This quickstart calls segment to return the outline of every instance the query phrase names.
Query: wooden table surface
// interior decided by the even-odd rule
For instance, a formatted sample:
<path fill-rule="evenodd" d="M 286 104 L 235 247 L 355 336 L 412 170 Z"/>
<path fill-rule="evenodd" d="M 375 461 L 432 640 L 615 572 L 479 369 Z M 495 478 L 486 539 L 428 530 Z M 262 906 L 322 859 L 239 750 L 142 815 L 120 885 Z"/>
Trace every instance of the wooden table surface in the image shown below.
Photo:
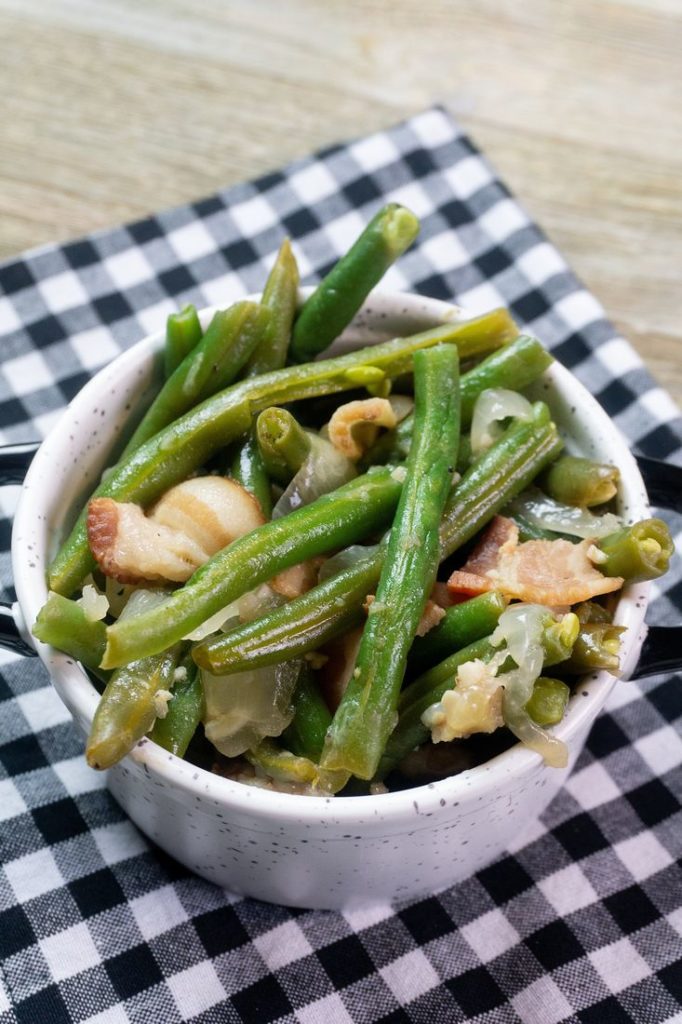
<path fill-rule="evenodd" d="M 556 243 L 664 385 L 682 402 L 682 73 L 682 3 L 678 0 L 305 0 L 15 0 L 0 0 L 0 258 L 54 239 L 64 239 L 191 199 L 273 168 L 322 145 L 384 127 L 437 100 L 445 103 L 491 158 L 499 172 Z"/>

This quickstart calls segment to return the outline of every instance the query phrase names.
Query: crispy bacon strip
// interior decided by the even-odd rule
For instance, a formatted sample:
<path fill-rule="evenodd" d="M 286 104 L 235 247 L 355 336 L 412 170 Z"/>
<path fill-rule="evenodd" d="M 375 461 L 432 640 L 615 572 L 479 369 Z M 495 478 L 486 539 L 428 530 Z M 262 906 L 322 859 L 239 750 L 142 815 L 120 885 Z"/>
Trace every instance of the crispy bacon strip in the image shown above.
<path fill-rule="evenodd" d="M 217 551 L 264 522 L 260 507 L 253 496 L 233 480 L 217 477 L 192 478 L 168 490 L 148 516 L 135 504 L 118 502 L 108 498 L 94 498 L 88 506 L 87 527 L 89 545 L 101 571 L 123 583 L 135 583 L 142 580 L 184 582 Z"/>
<path fill-rule="evenodd" d="M 532 603 L 554 606 L 566 606 L 620 589 L 623 583 L 623 578 L 604 576 L 589 559 L 588 552 L 593 543 L 589 538 L 576 545 L 563 539 L 530 541 L 518 544 L 518 529 L 512 520 L 498 516 L 493 521 L 463 567 L 452 574 L 447 585 L 452 592 L 471 596 L 492 590 L 499 590 L 509 597 Z"/>

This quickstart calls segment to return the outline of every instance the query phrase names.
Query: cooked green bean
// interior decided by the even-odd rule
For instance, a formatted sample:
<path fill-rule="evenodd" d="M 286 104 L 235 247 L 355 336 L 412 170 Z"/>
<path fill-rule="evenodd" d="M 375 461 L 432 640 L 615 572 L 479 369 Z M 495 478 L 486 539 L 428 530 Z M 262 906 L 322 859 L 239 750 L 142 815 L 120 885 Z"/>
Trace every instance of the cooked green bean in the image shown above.
<path fill-rule="evenodd" d="M 361 606 L 366 596 L 375 586 L 381 570 L 384 553 L 381 549 L 369 559 L 364 559 L 280 608 L 234 630 L 222 637 L 208 639 L 195 649 L 194 656 L 203 667 L 217 674 L 243 670 L 253 658 L 253 665 L 270 664 L 305 653 L 362 621 Z M 449 556 L 487 524 L 509 499 L 522 491 L 541 469 L 561 450 L 562 444 L 544 406 L 537 404 L 533 421 L 513 423 L 503 435 L 469 470 L 455 489 L 446 509 L 446 518 L 441 528 L 441 559 Z"/>
<path fill-rule="evenodd" d="M 668 526 L 661 519 L 650 518 L 623 529 L 599 541 L 598 546 L 607 557 L 605 563 L 599 563 L 599 570 L 607 576 L 621 576 L 628 582 L 638 582 L 657 579 L 668 571 L 670 559 L 674 551 L 674 547 Z"/>
<path fill-rule="evenodd" d="M 488 636 L 495 628 L 500 616 L 507 606 L 508 601 L 500 592 L 492 591 L 477 596 L 447 609 L 442 620 L 424 636 L 415 638 L 408 660 L 408 669 L 424 671 L 456 651 L 478 639 Z"/>
<path fill-rule="evenodd" d="M 536 724 L 545 727 L 557 724 L 563 719 L 570 695 L 570 688 L 562 681 L 541 675 L 535 682 L 532 695 L 524 708 Z"/>
<path fill-rule="evenodd" d="M 263 740 L 257 747 L 245 752 L 244 756 L 253 767 L 276 781 L 304 787 L 311 791 L 318 790 L 324 793 L 336 793 L 348 782 L 348 773 L 326 771 L 307 757 L 299 756 L 281 748 L 273 740 Z"/>
<path fill-rule="evenodd" d="M 146 505 L 155 500 L 171 486 L 184 479 L 218 450 L 223 448 L 249 429 L 252 415 L 267 407 L 352 389 L 357 385 L 357 370 L 376 369 L 391 378 L 411 370 L 414 351 L 441 343 L 456 344 L 461 358 L 482 354 L 503 345 L 514 325 L 505 310 L 499 310 L 463 323 L 449 324 L 332 359 L 286 368 L 240 382 L 210 398 L 170 425 L 112 469 L 93 496 L 105 496 Z M 69 597 L 96 564 L 87 543 L 86 506 L 49 569 L 49 588 Z"/>
<path fill-rule="evenodd" d="M 305 757 L 314 762 L 318 762 L 322 751 L 326 732 L 332 720 L 331 714 L 323 698 L 318 685 L 311 670 L 305 666 L 300 673 L 294 700 L 295 713 L 291 722 L 282 735 L 283 743 L 294 755 Z"/>
<path fill-rule="evenodd" d="M 262 461 L 269 476 L 274 480 L 284 485 L 288 484 L 305 460 L 310 450 L 311 444 L 310 438 L 288 410 L 273 406 L 261 412 L 256 421 L 256 436 Z"/>
<path fill-rule="evenodd" d="M 419 230 L 419 221 L 411 211 L 397 204 L 388 204 L 376 214 L 347 253 L 341 258 L 305 303 L 299 313 L 294 326 L 291 354 L 295 361 L 304 362 L 313 358 L 328 347 L 346 328 L 371 290 L 395 261 L 414 240 Z"/>
<path fill-rule="evenodd" d="M 384 553 L 378 551 L 374 556 L 357 563 L 318 585 L 306 593 L 252 621 L 243 624 L 223 635 L 208 638 L 193 649 L 193 658 L 203 668 L 219 675 L 242 671 L 249 667 L 255 668 L 294 658 L 313 650 L 364 621 L 363 601 L 376 588 Z"/>
<path fill-rule="evenodd" d="M 589 459 L 568 455 L 564 455 L 545 471 L 538 482 L 542 489 L 553 499 L 567 505 L 586 507 L 598 506 L 608 501 L 616 495 L 620 473 L 617 468 L 610 465 L 598 463 Z"/>
<path fill-rule="evenodd" d="M 253 427 L 244 441 L 239 444 L 233 457 L 231 468 L 231 475 L 237 481 L 256 498 L 266 519 L 270 518 L 272 510 L 272 500 L 270 479 L 263 461 L 255 434 L 255 427 Z"/>
<path fill-rule="evenodd" d="M 441 347 L 414 355 L 415 399 L 415 434 L 406 466 L 406 478 L 390 534 L 374 602 L 370 606 L 354 669 L 328 732 L 321 761 L 325 769 L 347 771 L 360 778 L 372 779 L 392 729 L 408 654 L 440 563 L 438 528 L 450 488 L 459 437 L 459 367 L 456 349 Z"/>
<path fill-rule="evenodd" d="M 39 612 L 32 630 L 33 635 L 42 642 L 53 646 L 73 657 L 95 673 L 100 674 L 99 666 L 106 644 L 106 627 L 103 620 L 94 621 L 87 616 L 82 605 L 57 593 L 50 592 L 47 600 Z"/>
<path fill-rule="evenodd" d="M 183 757 L 201 721 L 204 710 L 204 697 L 201 677 L 196 666 L 189 658 L 185 658 L 181 666 L 187 674 L 184 680 L 174 682 L 172 689 L 172 698 L 168 703 L 166 717 L 156 719 L 151 735 L 152 740 L 176 756 Z"/>
<path fill-rule="evenodd" d="M 317 556 L 358 541 L 368 534 L 387 525 L 398 501 L 401 486 L 388 469 L 376 469 L 282 518 L 268 522 L 234 541 L 197 570 L 185 586 L 175 591 L 162 607 L 116 623 L 107 629 L 108 642 L 102 666 L 110 668 L 159 652 L 177 641 L 228 604 L 260 583 L 268 580 L 285 569 Z"/>
<path fill-rule="evenodd" d="M 283 367 L 286 362 L 297 305 L 299 276 L 297 264 L 289 240 L 285 239 L 282 244 L 265 286 L 260 303 L 269 311 L 270 319 L 262 338 L 248 362 L 246 370 L 247 376 L 253 376 Z"/>
<path fill-rule="evenodd" d="M 170 314 L 167 319 L 166 338 L 164 349 L 164 377 L 168 380 L 190 352 L 194 350 L 201 340 L 203 333 L 196 309 L 194 305 L 188 304 L 179 313 Z"/>
<path fill-rule="evenodd" d="M 620 666 L 619 655 L 621 635 L 625 632 L 625 628 L 608 622 L 589 622 L 581 624 L 579 633 L 569 658 L 556 665 L 563 672 L 573 675 L 580 675 L 601 670 L 606 670 L 612 673 L 618 672 Z"/>
<path fill-rule="evenodd" d="M 86 748 L 86 757 L 90 767 L 103 770 L 111 767 L 124 757 L 152 728 L 157 714 L 155 701 L 160 690 L 169 690 L 172 685 L 181 645 L 176 645 L 158 654 L 135 661 L 113 672 L 106 686 L 96 710 Z"/>
<path fill-rule="evenodd" d="M 187 356 L 164 385 L 129 441 L 122 455 L 124 459 L 160 431 L 204 400 L 225 388 L 234 380 L 261 338 L 268 322 L 269 314 L 262 306 L 244 301 L 215 314 L 201 341 Z"/>

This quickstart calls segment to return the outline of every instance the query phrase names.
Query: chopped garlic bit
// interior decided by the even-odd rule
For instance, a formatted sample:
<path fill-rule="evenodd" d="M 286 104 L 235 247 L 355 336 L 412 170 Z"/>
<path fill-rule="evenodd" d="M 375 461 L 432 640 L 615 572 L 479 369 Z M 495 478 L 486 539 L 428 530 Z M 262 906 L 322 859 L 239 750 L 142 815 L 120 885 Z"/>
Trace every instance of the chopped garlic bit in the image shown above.
<path fill-rule="evenodd" d="M 604 564 L 608 559 L 607 554 L 594 544 L 591 544 L 588 548 L 586 553 L 588 558 L 592 563 L 597 565 Z"/>
<path fill-rule="evenodd" d="M 407 471 L 405 466 L 396 466 L 392 471 L 390 475 L 395 480 L 400 483 L 404 482 L 407 476 Z"/>
<path fill-rule="evenodd" d="M 502 708 L 503 687 L 500 680 L 496 678 L 497 664 L 489 664 L 478 659 L 465 663 L 457 669 L 455 689 L 448 690 L 439 701 L 428 708 L 422 716 L 422 722 L 431 731 L 433 743 L 448 742 L 480 732 L 491 733 L 503 725 Z"/>
<path fill-rule="evenodd" d="M 87 619 L 91 621 L 98 621 L 104 619 L 109 609 L 109 602 L 105 594 L 99 593 L 93 584 L 86 584 L 82 590 L 82 595 L 77 602 L 82 608 Z"/>
<path fill-rule="evenodd" d="M 187 681 L 188 675 L 187 668 L 184 666 L 178 666 L 175 670 L 173 679 L 174 683 L 181 683 Z"/>
<path fill-rule="evenodd" d="M 173 698 L 173 694 L 168 690 L 160 689 L 154 696 L 154 707 L 156 718 L 163 719 L 167 716 L 168 710 L 168 703 Z"/>

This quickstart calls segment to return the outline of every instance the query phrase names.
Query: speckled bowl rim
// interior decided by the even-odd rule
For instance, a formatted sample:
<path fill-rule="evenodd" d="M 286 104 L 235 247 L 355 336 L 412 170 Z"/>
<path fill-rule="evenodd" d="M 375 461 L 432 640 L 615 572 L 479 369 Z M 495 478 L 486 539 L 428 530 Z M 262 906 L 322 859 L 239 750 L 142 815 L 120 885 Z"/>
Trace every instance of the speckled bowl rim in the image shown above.
<path fill-rule="evenodd" d="M 245 812 L 255 819 L 322 823 L 332 804 L 335 822 L 350 823 L 379 817 L 389 823 L 413 818 L 415 801 L 419 802 L 420 814 L 428 814 L 474 792 L 481 798 L 514 775 L 520 779 L 540 765 L 540 756 L 518 744 L 479 766 L 442 780 L 390 793 L 337 799 L 326 796 L 302 796 L 246 786 L 204 770 L 167 752 L 148 739 L 143 739 L 127 757 L 182 795 L 212 799 L 215 806 Z M 164 329 L 143 339 L 97 373 L 75 397 L 37 453 L 28 472 L 15 517 L 12 546 L 12 562 L 20 612 L 24 623 L 31 623 L 48 595 L 45 582 L 46 556 L 39 551 L 40 523 L 46 522 L 49 503 L 36 506 L 35 497 L 59 453 L 72 444 L 69 438 L 74 420 L 86 419 L 94 406 L 126 370 L 143 365 L 163 345 Z M 576 378 L 557 362 L 544 375 L 570 396 L 577 415 L 587 416 L 593 429 L 608 445 L 621 472 L 621 487 L 630 516 L 644 519 L 650 512 L 640 471 L 625 441 L 603 409 Z M 65 654 L 39 642 L 33 642 L 59 694 L 83 730 L 89 728 L 99 695 L 81 667 Z M 562 723 L 552 731 L 567 744 L 597 717 L 616 680 L 611 675 L 602 671 L 582 680 Z M 457 306 L 410 293 L 373 291 L 359 316 L 371 305 L 366 320 L 397 315 L 434 318 L 451 321 L 464 316 Z M 644 618 L 648 601 L 649 584 L 626 587 L 617 606 L 616 621 L 627 627 L 623 645 L 623 675 L 627 675 L 636 663 L 645 631 Z M 206 325 L 216 308 L 210 307 L 201 311 L 202 324 Z M 302 298 L 310 291 L 302 288 Z"/>

